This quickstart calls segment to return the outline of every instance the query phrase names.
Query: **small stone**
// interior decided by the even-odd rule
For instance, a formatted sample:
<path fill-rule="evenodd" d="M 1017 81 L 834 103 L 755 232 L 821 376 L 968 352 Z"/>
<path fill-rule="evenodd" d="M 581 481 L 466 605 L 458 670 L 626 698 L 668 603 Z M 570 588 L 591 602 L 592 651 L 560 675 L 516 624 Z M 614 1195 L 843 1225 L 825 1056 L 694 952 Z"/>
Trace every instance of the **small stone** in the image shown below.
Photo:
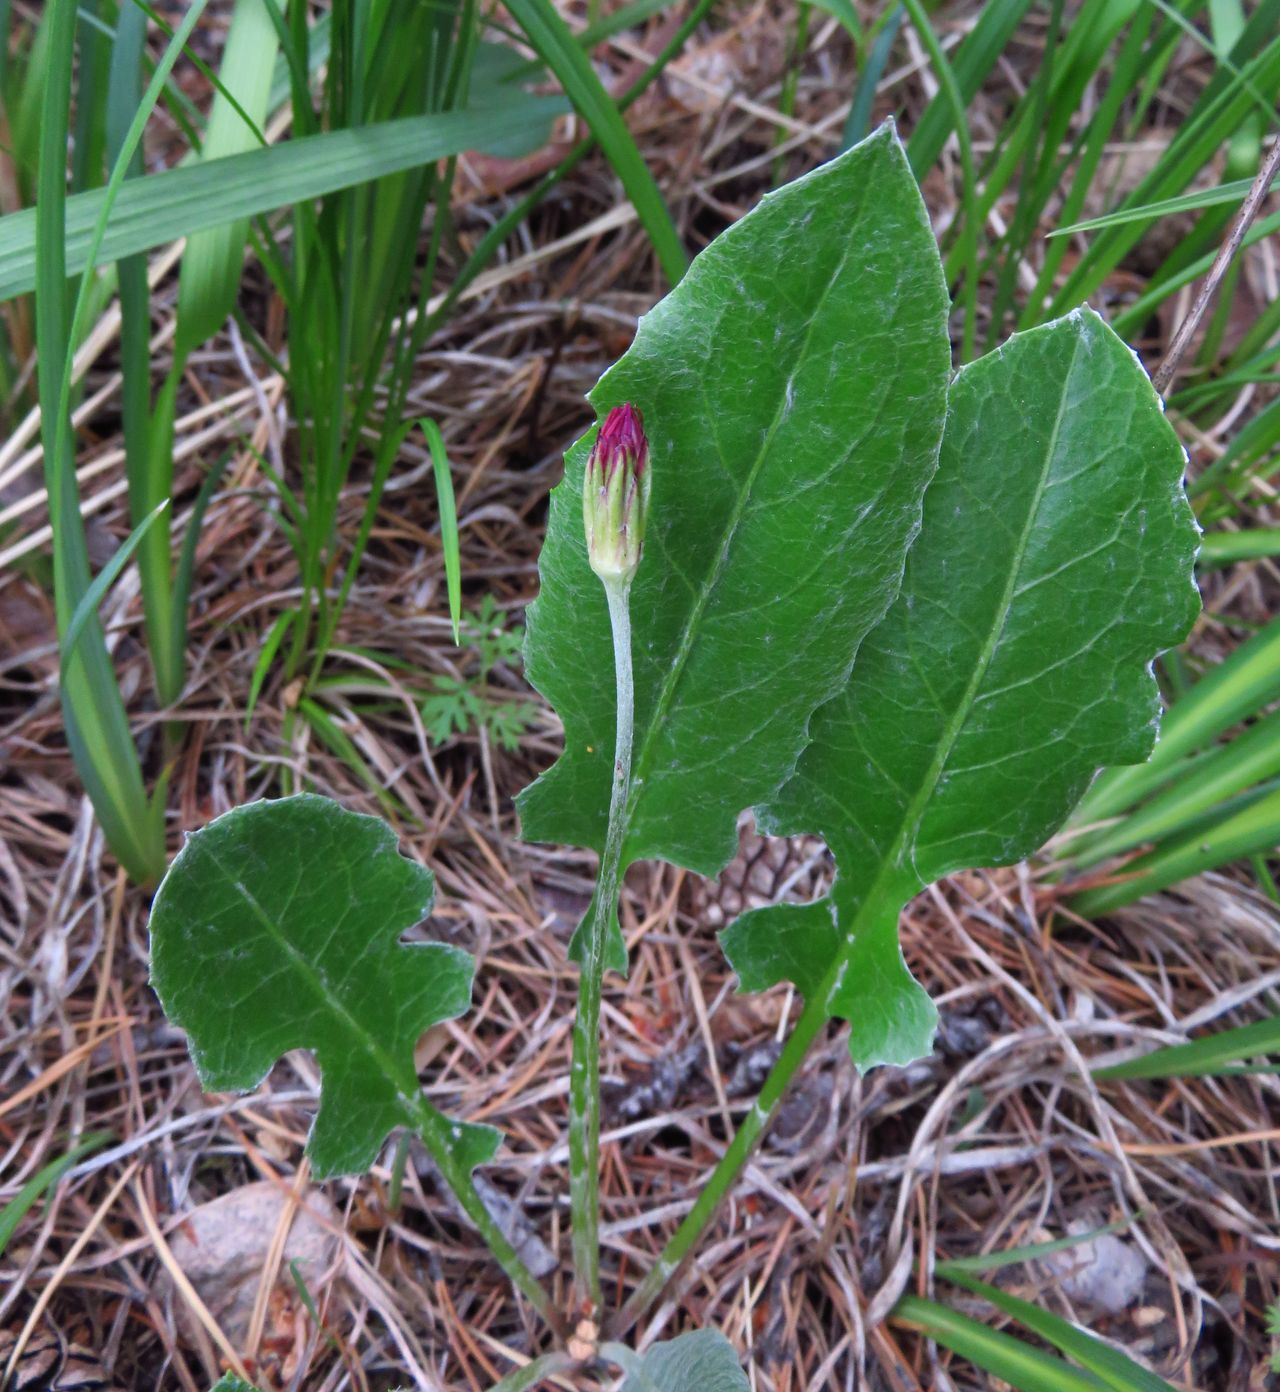
<path fill-rule="evenodd" d="M 259 1285 L 279 1223 L 290 1196 L 283 1186 L 267 1180 L 238 1188 L 190 1211 L 172 1232 L 169 1241 L 173 1256 L 233 1346 L 240 1349 L 246 1340 Z M 300 1272 L 317 1304 L 325 1282 L 332 1274 L 340 1243 L 341 1218 L 329 1200 L 318 1191 L 307 1191 L 293 1213 L 276 1279 L 291 1298 L 295 1294 L 289 1265 L 297 1260 Z M 195 1318 L 175 1291 L 174 1306 L 179 1321 L 188 1329 L 195 1326 Z"/>

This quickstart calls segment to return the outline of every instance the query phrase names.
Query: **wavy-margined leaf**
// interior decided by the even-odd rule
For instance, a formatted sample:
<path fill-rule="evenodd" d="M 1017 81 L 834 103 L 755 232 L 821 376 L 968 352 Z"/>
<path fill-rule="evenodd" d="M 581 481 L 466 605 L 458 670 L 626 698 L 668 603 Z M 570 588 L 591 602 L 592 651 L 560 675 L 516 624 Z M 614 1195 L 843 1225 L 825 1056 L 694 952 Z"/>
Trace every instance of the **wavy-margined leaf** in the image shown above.
<path fill-rule="evenodd" d="M 851 1049 L 860 1066 L 907 1061 L 928 1051 L 937 1012 L 905 968 L 897 938 L 898 912 L 916 891 L 956 868 L 1009 863 L 1035 851 L 1068 814 L 1099 766 L 1143 760 L 1154 740 L 1160 704 L 1150 662 L 1185 634 L 1199 606 L 1191 576 L 1197 532 L 1181 486 L 1184 455 L 1145 374 L 1128 348 L 1089 310 L 1013 338 L 999 351 L 960 371 L 952 386 L 939 470 L 925 498 L 922 532 L 909 556 L 900 596 L 882 624 L 864 642 L 847 688 L 819 711 L 795 777 L 760 812 L 761 823 L 777 833 L 820 832 L 834 852 L 839 873 L 831 898 L 817 905 L 769 907 L 743 916 L 722 935 L 725 950 L 744 983 L 755 989 L 788 977 L 852 1024 Z"/>
<path fill-rule="evenodd" d="M 842 687 L 858 644 L 894 598 L 939 444 L 949 363 L 947 300 L 930 225 L 895 133 L 887 125 L 848 153 L 771 196 L 701 253 L 679 286 L 642 320 L 633 345 L 590 395 L 599 416 L 626 400 L 644 413 L 653 471 L 645 554 L 631 594 L 635 672 L 635 753 L 624 862 L 657 856 L 710 876 L 718 873 L 737 848 L 736 819 L 742 809 L 769 797 L 794 770 L 814 708 Z M 593 430 L 567 453 L 565 480 L 554 492 L 540 567 L 543 588 L 529 615 L 525 670 L 564 720 L 566 753 L 518 799 L 526 838 L 602 848 L 614 751 L 613 659 L 604 590 L 587 565 L 580 496 Z"/>
<path fill-rule="evenodd" d="M 450 1123 L 423 1099 L 414 1062 L 415 1045 L 426 1028 L 464 1013 L 470 1003 L 473 961 L 464 951 L 442 944 L 401 944 L 401 934 L 420 923 L 431 907 L 434 881 L 429 871 L 399 855 L 393 830 L 376 818 L 353 814 L 325 797 L 304 795 L 238 807 L 188 837 L 156 895 L 151 916 L 152 982 L 170 1019 L 187 1031 L 193 1059 L 205 1089 L 242 1091 L 256 1087 L 281 1055 L 296 1048 L 313 1049 L 323 1073 L 320 1107 L 307 1148 L 317 1177 L 367 1170 L 392 1127 L 407 1124 L 444 1148 L 466 1171 L 492 1158 L 500 1136 L 493 1128 Z"/>

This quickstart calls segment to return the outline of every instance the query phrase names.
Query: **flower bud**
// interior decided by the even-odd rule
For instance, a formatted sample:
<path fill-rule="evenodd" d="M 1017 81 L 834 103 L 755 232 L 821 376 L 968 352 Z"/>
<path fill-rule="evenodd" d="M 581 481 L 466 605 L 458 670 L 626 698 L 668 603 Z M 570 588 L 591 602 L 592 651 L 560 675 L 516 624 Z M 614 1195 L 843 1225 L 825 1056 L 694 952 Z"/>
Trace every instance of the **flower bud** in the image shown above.
<path fill-rule="evenodd" d="M 591 568 L 606 584 L 629 584 L 641 560 L 650 486 L 648 447 L 640 412 L 627 402 L 611 409 L 599 431 L 588 458 L 584 481 L 583 502 L 584 523 Z"/>

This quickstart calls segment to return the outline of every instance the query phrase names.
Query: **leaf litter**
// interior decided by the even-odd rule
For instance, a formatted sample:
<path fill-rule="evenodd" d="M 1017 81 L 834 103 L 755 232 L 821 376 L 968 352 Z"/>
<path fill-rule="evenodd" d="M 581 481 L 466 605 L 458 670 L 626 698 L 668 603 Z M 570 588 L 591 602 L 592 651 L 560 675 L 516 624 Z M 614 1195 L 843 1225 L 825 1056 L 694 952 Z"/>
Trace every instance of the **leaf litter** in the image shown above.
<path fill-rule="evenodd" d="M 718 1325 L 749 1357 L 758 1388 L 934 1387 L 945 1369 L 913 1334 L 876 1319 L 912 1281 L 911 1259 L 1005 1248 L 1136 1213 L 1122 1240 L 1147 1266 L 1138 1297 L 1105 1314 L 1081 1288 L 1016 1269 L 1009 1288 L 1095 1325 L 1135 1355 L 1195 1386 L 1242 1386 L 1267 1353 L 1261 1309 L 1277 1298 L 1280 1203 L 1274 1180 L 1276 1081 L 1267 1075 L 1092 1086 L 1076 1062 L 1166 1041 L 1180 1019 L 1207 1027 L 1255 1018 L 1280 980 L 1280 917 L 1240 875 L 1209 874 L 1094 925 L 1050 914 L 1055 891 L 1035 866 L 952 876 L 910 904 L 901 925 L 908 964 L 941 1006 L 944 1048 L 910 1069 L 855 1074 L 838 1027 L 815 1051 L 801 1085 L 827 1110 L 799 1147 L 767 1143 L 714 1230 L 684 1291 L 654 1322 L 669 1335 L 691 1320 Z M 172 1246 L 190 1214 L 256 1184 L 293 1192 L 318 1080 L 310 1058 L 291 1054 L 249 1098 L 204 1097 L 146 985 L 146 904 L 117 880 L 75 787 L 48 684 L 51 636 L 30 582 L 10 565 L 0 582 L 15 641 L 0 660 L 4 792 L 0 812 L 0 1202 L 88 1128 L 116 1134 L 25 1219 L 0 1260 L 0 1331 L 32 1334 L 89 1349 L 116 1386 L 208 1387 L 226 1362 L 206 1333 L 188 1329 L 181 1293 L 161 1285 L 157 1228 Z M 386 680 L 392 696 L 375 716 L 347 697 L 344 727 L 411 815 L 399 826 L 402 847 L 437 873 L 439 898 L 427 931 L 478 957 L 476 1009 L 444 1032 L 433 1065 L 433 1103 L 504 1130 L 508 1146 L 484 1176 L 550 1253 L 564 1252 L 564 1075 L 570 982 L 565 905 L 590 895 L 590 856 L 515 843 L 510 795 L 558 753 L 558 724 L 536 701 L 518 754 L 493 747 L 482 728 L 438 743 L 425 738 L 416 707 L 434 677 L 466 676 L 472 657 L 451 648 L 427 457 L 411 445 L 389 491 L 341 636 L 359 656 L 332 659 L 352 681 Z M 582 394 L 624 347 L 655 293 L 642 234 L 627 223 L 538 256 L 616 199 L 608 169 L 590 161 L 530 226 L 531 259 L 485 285 L 422 356 L 410 408 L 440 420 L 456 471 L 465 577 L 516 625 L 533 591 L 538 534 L 563 447 L 590 419 Z M 751 1103 L 731 1079 L 770 1053 L 795 1002 L 785 986 L 760 997 L 737 997 L 713 930 L 759 890 L 751 836 L 726 876 L 735 898 L 670 867 L 632 871 L 623 906 L 632 980 L 607 992 L 606 1079 L 637 1103 L 609 1122 L 604 1151 L 606 1261 L 620 1296 L 683 1213 L 725 1138 L 725 1118 Z M 393 1212 L 390 1149 L 366 1182 L 333 1181 L 323 1191 L 339 1220 L 342 1282 L 308 1284 L 325 1329 L 300 1310 L 295 1363 L 272 1345 L 270 1319 L 236 1350 L 265 1387 L 483 1386 L 538 1349 L 538 1332 L 424 1166 L 410 1163 Z M 234 414 L 210 415 L 193 395 L 179 423 L 179 496 L 195 487 L 194 449 L 236 448 L 234 491 L 213 505 L 201 545 L 185 747 L 172 776 L 174 827 L 193 829 L 234 804 L 275 791 L 284 765 L 355 810 L 378 811 L 361 778 L 326 749 L 280 738 L 288 693 L 268 685 L 247 741 L 240 724 L 249 675 L 293 562 L 258 510 L 262 481 L 237 431 L 262 448 L 279 433 L 272 385 L 247 379 L 244 352 L 220 338 L 200 357 L 199 386 L 210 402 L 235 398 Z M 693 246 L 756 202 L 775 154 L 766 111 L 786 33 L 754 16 L 741 49 L 709 33 L 696 105 L 649 97 L 633 113 L 637 133 Z M 1275 610 L 1280 577 L 1268 563 L 1211 579 L 1197 650 L 1219 656 L 1231 639 L 1221 615 L 1252 622 Z M 798 171 L 833 153 L 840 112 L 831 84 L 807 76 L 783 151 Z M 126 576 L 107 612 L 132 716 L 153 730 L 133 582 Z M 811 842 L 765 842 L 787 895 L 808 899 L 825 887 Z M 94 523 L 120 538 L 128 529 L 111 465 L 90 482 Z M 528 701 L 516 663 L 497 662 L 488 678 L 501 700 Z M 888 72 L 884 96 L 919 111 L 919 72 Z M 936 223 L 950 217 L 952 189 L 931 175 L 925 193 Z M 357 470 L 341 516 L 354 527 L 368 482 Z M 423 680 L 391 671 L 378 652 L 402 658 Z M 610 53 L 621 70 L 635 45 L 625 35 Z M 945 1371 L 955 1387 L 975 1386 L 959 1361 Z M 701 996 L 712 1047 L 701 1037 L 693 991 Z M 172 314 L 172 280 L 156 296 L 161 315 Z M 250 267 L 244 292 L 250 314 L 260 285 Z M 674 1068 L 679 1086 L 643 1090 Z M 109 424 L 88 458 L 112 448 Z"/>

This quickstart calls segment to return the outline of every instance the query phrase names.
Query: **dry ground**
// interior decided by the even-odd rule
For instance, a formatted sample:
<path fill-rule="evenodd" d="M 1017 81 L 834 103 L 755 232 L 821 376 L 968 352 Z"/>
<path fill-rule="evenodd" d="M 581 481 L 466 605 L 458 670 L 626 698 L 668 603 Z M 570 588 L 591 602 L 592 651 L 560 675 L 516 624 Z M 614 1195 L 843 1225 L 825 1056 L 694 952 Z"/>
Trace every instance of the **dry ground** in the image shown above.
<path fill-rule="evenodd" d="M 1174 1024 L 1237 1022 L 1262 1012 L 1280 980 L 1280 914 L 1242 875 L 1211 875 L 1094 925 L 1060 911 L 1045 872 L 1025 867 L 956 877 L 921 897 L 903 919 L 908 961 L 943 1009 L 939 1049 L 927 1062 L 858 1079 L 834 1028 L 679 1291 L 644 1328 L 646 1338 L 703 1323 L 721 1328 L 742 1352 L 758 1389 L 988 1387 L 983 1377 L 884 1317 L 902 1290 L 930 1291 L 929 1259 L 1024 1243 L 1123 1218 L 1136 1281 L 1122 1312 L 1107 1315 L 1043 1269 L 1014 1268 L 1016 1289 L 1085 1320 L 1182 1386 L 1239 1390 L 1263 1385 L 1266 1303 L 1277 1299 L 1276 1081 L 1268 1075 L 1096 1087 L 1080 1061 L 1171 1038 Z M 259 1180 L 286 1197 L 265 1256 L 240 1229 L 257 1271 L 234 1349 L 265 1388 L 483 1388 L 539 1346 L 540 1332 L 411 1149 L 399 1208 L 391 1208 L 391 1151 L 370 1178 L 326 1184 L 329 1264 L 307 1278 L 324 1323 L 318 1332 L 280 1262 L 285 1226 L 309 1191 L 303 1149 L 317 1079 L 310 1058 L 290 1056 L 250 1098 L 201 1096 L 183 1046 L 147 987 L 147 901 L 121 881 L 76 786 L 57 713 L 52 616 L 34 571 L 11 565 L 0 576 L 0 1101 L 0 1194 L 6 1197 L 86 1130 L 112 1133 L 22 1225 L 0 1262 L 0 1332 L 77 1341 L 115 1387 L 203 1389 L 227 1362 L 219 1337 L 192 1319 L 190 1290 L 171 1279 L 193 1209 Z M 474 658 L 450 645 L 429 462 L 408 448 L 353 595 L 341 638 L 411 664 L 392 706 L 345 728 L 402 806 L 402 845 L 437 872 L 440 902 L 425 931 L 467 947 L 479 960 L 474 1012 L 424 1044 L 430 1090 L 452 1112 L 501 1126 L 508 1143 L 488 1175 L 547 1248 L 556 1296 L 568 1300 L 565 1181 L 568 1040 L 575 981 L 564 946 L 591 888 L 589 857 L 518 843 L 510 796 L 557 753 L 558 725 L 509 668 L 494 671 L 495 697 L 528 705 L 530 731 L 515 755 L 473 735 L 436 746 L 426 739 L 416 708 L 433 674 L 465 673 Z M 616 181 L 597 160 L 547 204 L 420 362 L 412 406 L 443 423 L 455 472 L 469 603 L 491 593 L 513 627 L 535 591 L 540 526 L 563 448 L 589 419 L 583 397 L 660 291 L 642 233 L 619 212 Z M 624 906 L 634 968 L 606 994 L 608 1110 L 603 1182 L 610 1295 L 620 1299 L 685 1210 L 786 1027 L 790 994 L 737 998 L 713 931 L 743 897 L 806 893 L 827 872 L 820 848 L 760 843 L 747 832 L 743 857 L 718 888 L 663 867 L 633 870 Z M 241 801 L 276 794 L 286 765 L 352 809 L 379 810 L 355 772 L 322 748 L 280 737 L 289 692 L 270 682 L 246 733 L 242 713 L 262 637 L 297 583 L 288 549 L 264 511 L 267 483 L 239 448 L 232 487 L 212 507 L 201 542 L 188 689 L 177 717 L 189 727 L 170 793 L 171 840 Z M 635 109 L 633 125 L 692 247 L 748 209 L 770 181 L 771 123 L 787 35 L 781 13 L 750 3 L 698 36 L 683 71 Z M 227 335 L 191 362 L 179 431 L 182 501 L 189 506 L 200 463 L 247 436 L 271 458 L 289 451 L 279 383 Z M 125 534 L 111 333 L 91 373 L 82 441 L 91 530 L 100 553 Z M 834 33 L 807 65 L 785 150 L 793 174 L 834 152 L 847 100 L 848 52 Z M 136 592 L 127 577 L 109 605 L 118 668 L 138 727 L 155 733 Z M 1208 609 L 1265 618 L 1277 595 L 1274 572 L 1215 579 Z M 461 234 L 474 237 L 520 173 L 492 163 L 470 166 Z M 887 76 L 878 109 L 918 114 L 929 87 L 918 59 Z M 39 557 L 40 495 L 4 543 Z M 987 95 L 993 131 L 1017 78 L 1017 45 Z M 376 656 L 333 656 L 329 670 L 351 678 L 389 673 Z M 945 166 L 925 186 L 940 229 L 953 199 Z M 1203 79 L 1189 54 L 1162 116 L 1177 121 L 1177 85 Z M 344 516 L 358 519 L 368 479 L 357 470 Z M 640 50 L 622 39 L 609 55 L 618 78 Z M 1220 650 L 1224 631 L 1208 617 L 1195 641 Z M 249 269 L 245 298 L 261 300 L 260 276 Z M 948 35 L 973 18 L 956 6 Z"/>

